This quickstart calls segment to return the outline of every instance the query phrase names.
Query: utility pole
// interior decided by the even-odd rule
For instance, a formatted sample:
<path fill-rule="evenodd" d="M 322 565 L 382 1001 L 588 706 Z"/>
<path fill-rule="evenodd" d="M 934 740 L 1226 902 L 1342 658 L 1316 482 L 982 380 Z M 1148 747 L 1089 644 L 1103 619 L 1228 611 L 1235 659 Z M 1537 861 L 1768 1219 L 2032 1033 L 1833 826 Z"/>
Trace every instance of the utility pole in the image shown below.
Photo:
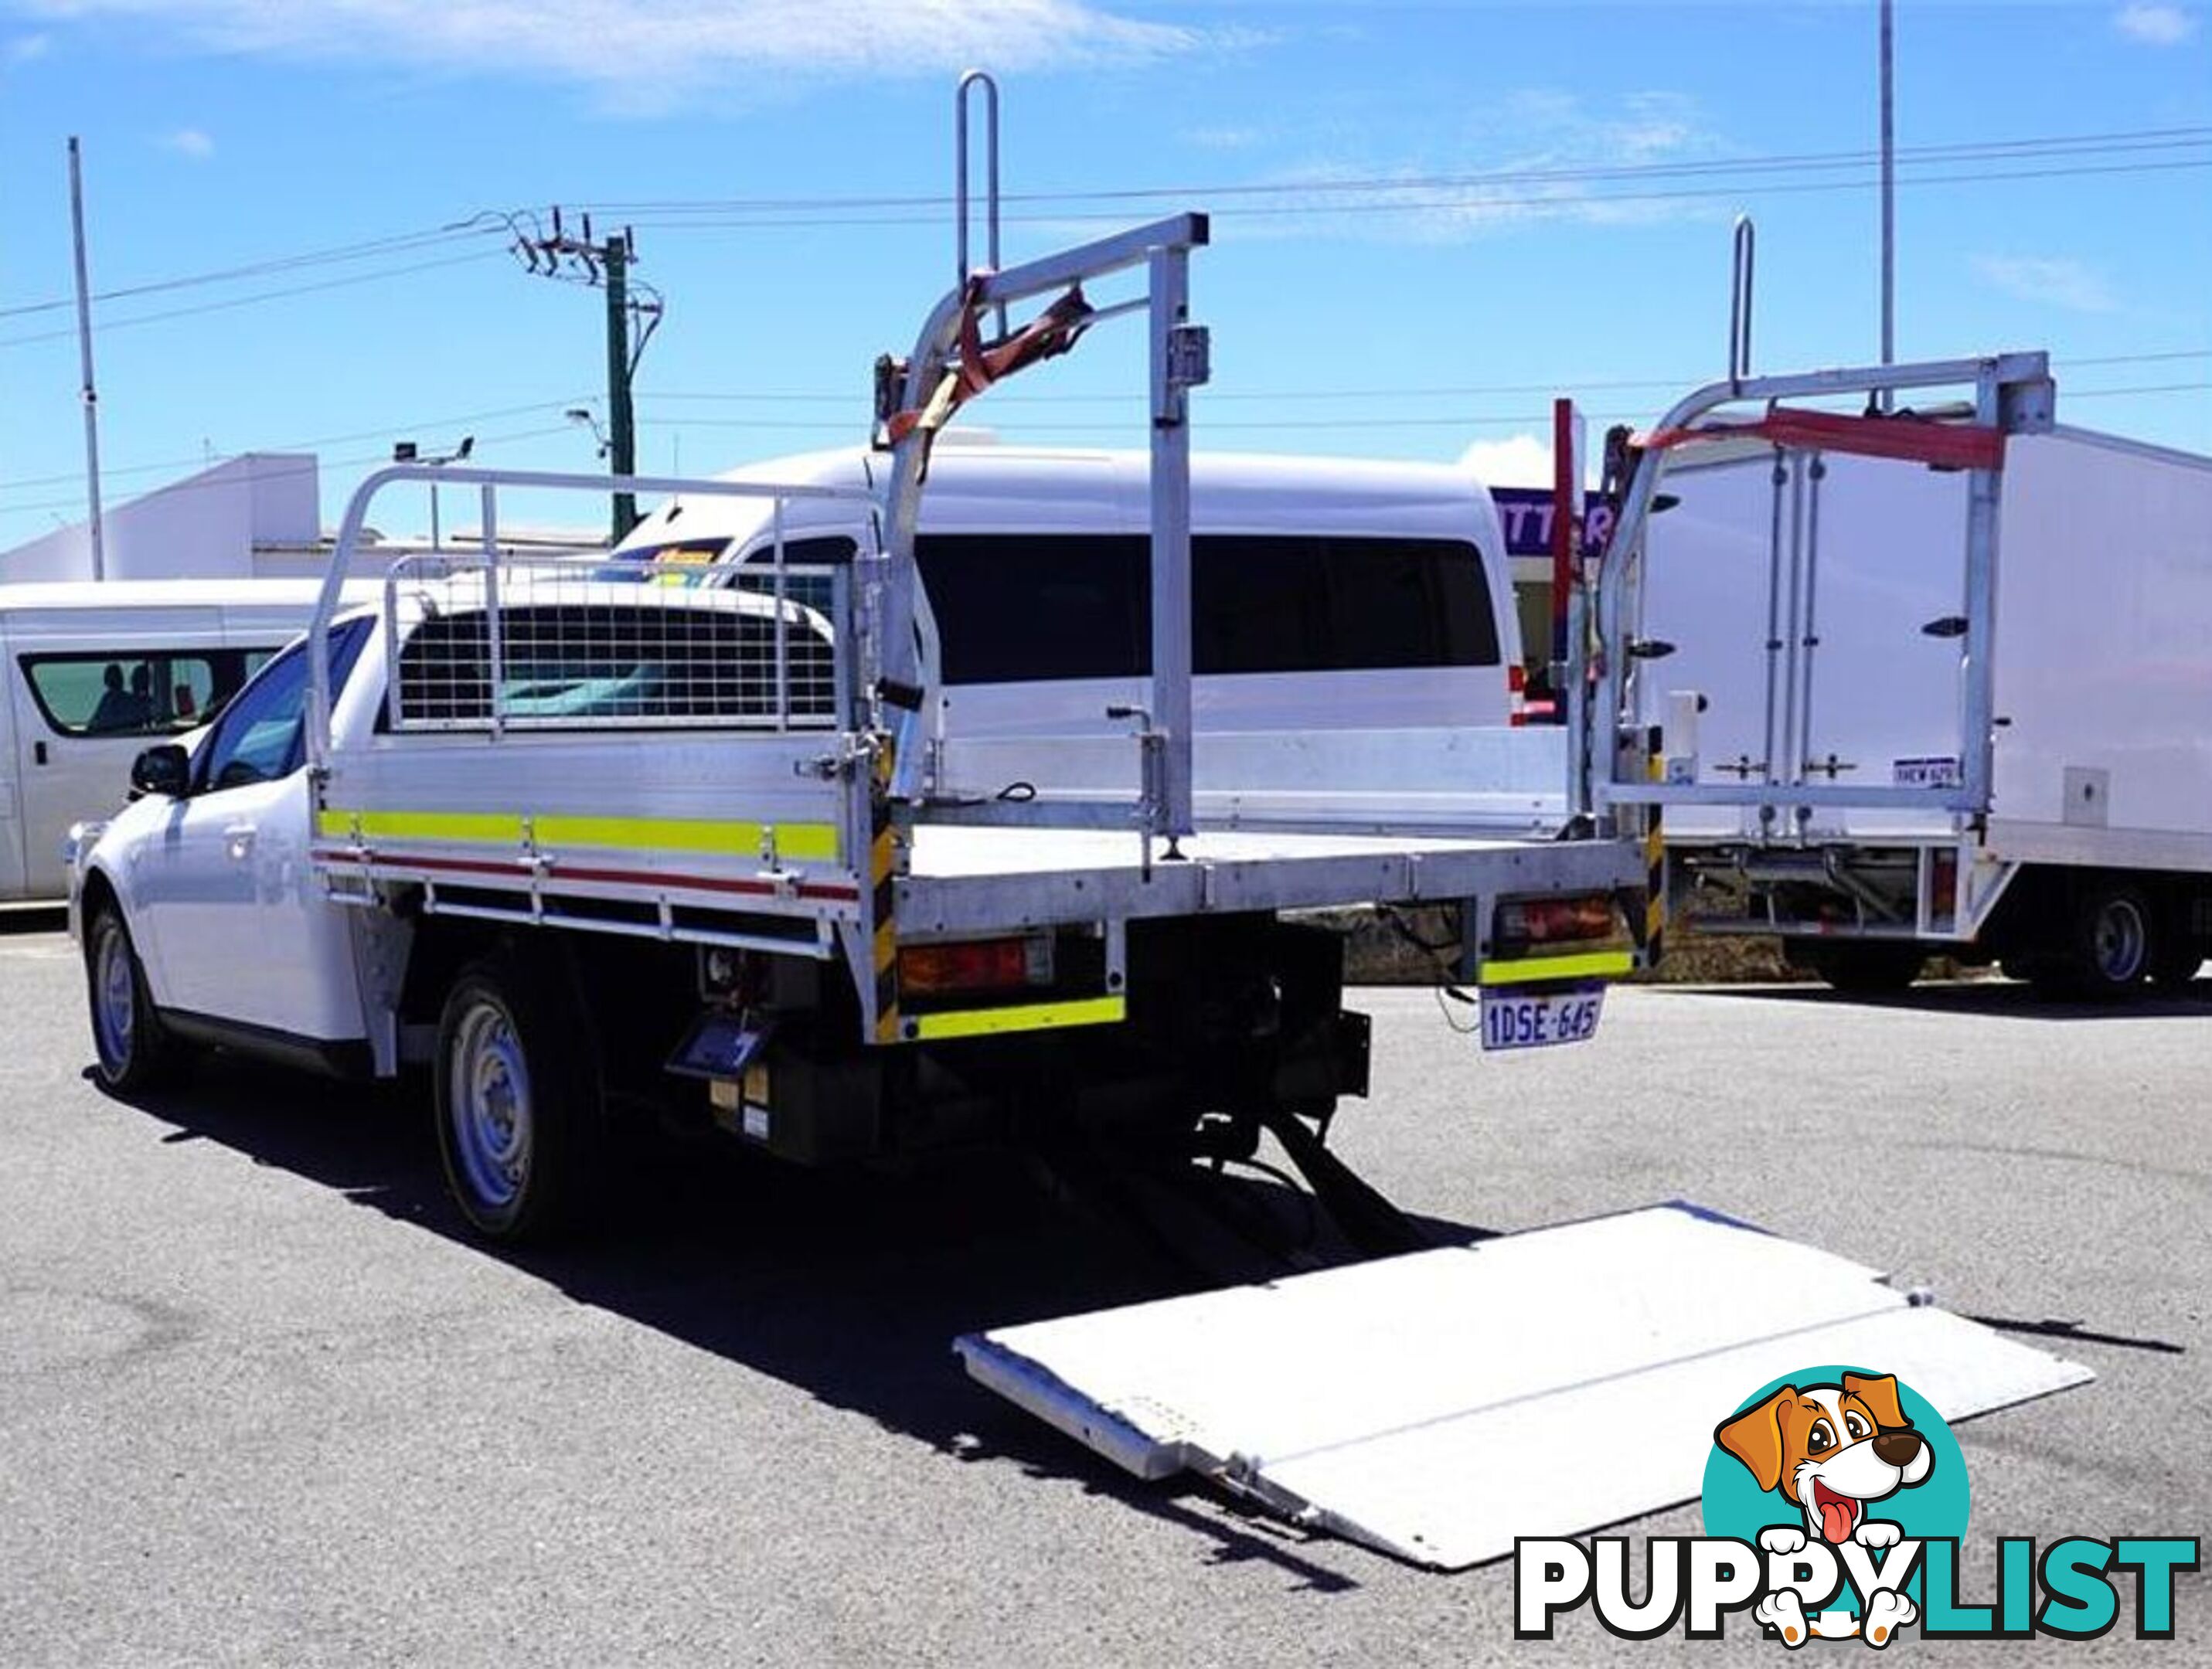
<path fill-rule="evenodd" d="M 87 484 L 93 579 L 96 581 L 106 579 L 103 523 L 98 452 L 97 393 L 94 367 L 86 242 L 83 220 L 80 142 L 75 135 L 67 140 L 73 237 L 76 313 L 81 359 L 81 393 L 84 421 Z"/>
<path fill-rule="evenodd" d="M 1880 76 L 1881 217 L 1881 362 L 1885 367 L 1894 363 L 1894 176 L 1893 0 L 1880 0 L 1879 55 Z M 1893 391 L 1884 388 L 1880 394 L 1880 408 L 1887 413 L 1893 405 Z"/>
<path fill-rule="evenodd" d="M 621 237 L 609 236 L 603 247 L 605 282 L 611 472 L 617 476 L 629 476 L 635 473 L 635 443 L 629 334 L 627 277 L 629 252 L 627 230 Z M 618 543 L 635 526 L 638 519 L 634 495 L 625 492 L 615 495 L 611 522 L 613 539 Z"/>
<path fill-rule="evenodd" d="M 665 305 L 658 292 L 635 281 L 630 271 L 636 260 L 634 233 L 628 228 L 601 241 L 593 239 L 589 215 L 582 216 L 582 236 L 571 236 L 564 230 L 562 209 L 550 209 L 551 235 L 541 235 L 532 215 L 529 232 L 517 225 L 514 252 L 532 274 L 601 288 L 605 294 L 608 432 L 604 448 L 612 475 L 626 477 L 635 471 L 635 424 L 632 384 L 645 347 L 660 321 Z M 613 541 L 619 542 L 639 520 L 634 495 L 623 491 L 614 495 L 611 525 Z"/>

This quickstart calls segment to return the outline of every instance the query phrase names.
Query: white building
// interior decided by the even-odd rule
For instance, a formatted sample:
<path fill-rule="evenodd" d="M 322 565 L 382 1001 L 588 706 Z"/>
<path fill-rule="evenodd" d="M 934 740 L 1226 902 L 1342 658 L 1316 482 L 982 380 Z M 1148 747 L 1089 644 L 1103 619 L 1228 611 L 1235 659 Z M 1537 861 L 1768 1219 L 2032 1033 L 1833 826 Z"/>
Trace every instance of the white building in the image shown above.
<path fill-rule="evenodd" d="M 114 580 L 319 577 L 328 567 L 333 542 L 321 526 L 318 458 L 313 453 L 245 453 L 141 496 L 103 509 L 105 577 Z M 89 525 L 81 522 L 0 553 L 0 582 L 87 580 L 94 577 Z M 605 547 L 605 536 L 584 530 L 517 527 L 512 536 L 534 546 L 582 551 Z M 368 535 L 387 560 L 427 546 L 416 538 L 383 539 Z M 474 529 L 451 525 L 443 531 L 449 546 L 475 543 Z M 445 495 L 448 508 L 474 509 L 474 494 L 451 490 Z M 374 571 L 360 562 L 359 577 Z"/>

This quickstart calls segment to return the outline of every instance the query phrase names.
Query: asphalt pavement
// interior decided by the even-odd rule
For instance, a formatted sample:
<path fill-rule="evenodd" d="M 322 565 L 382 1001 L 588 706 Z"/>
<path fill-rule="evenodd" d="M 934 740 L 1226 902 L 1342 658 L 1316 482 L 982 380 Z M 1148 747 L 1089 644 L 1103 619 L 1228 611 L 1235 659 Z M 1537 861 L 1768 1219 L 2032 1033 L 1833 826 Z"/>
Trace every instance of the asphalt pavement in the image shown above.
<path fill-rule="evenodd" d="M 1576 1617 L 1548 1647 L 1515 1647 L 1505 1568 L 1443 1576 L 1250 1515 L 1199 1484 L 1139 1484 L 967 1381 L 947 1349 L 955 1333 L 1176 1290 L 1179 1278 L 1129 1236 L 1056 1204 L 1007 1159 L 881 1174 L 813 1175 L 683 1150 L 634 1168 L 598 1241 L 556 1253 L 503 1256 L 466 1240 L 441 1197 L 426 1119 L 414 1098 L 217 1062 L 188 1089 L 132 1107 L 94 1089 L 75 951 L 36 921 L 0 930 L 0 1665 L 882 1663 L 1696 1662 L 1779 1651 L 1755 1637 L 1625 1646 Z M 1684 1198 L 1889 1270 L 1962 1313 L 2073 1332 L 2054 1346 L 2099 1372 L 2096 1384 L 1962 1425 L 1977 1534 L 2203 1533 L 2211 1526 L 2212 980 L 2112 1013 L 2050 1008 L 2006 983 L 1936 986 L 1874 1005 L 1808 990 L 1619 989 L 1592 1044 L 1485 1058 L 1425 992 L 1361 992 L 1377 1024 L 1374 1095 L 1339 1118 L 1338 1150 L 1391 1198 L 1441 1226 L 1510 1229 Z M 2094 1660 L 2142 1648 L 2118 1635 L 2086 1646 L 1899 1644 L 1966 1661 Z M 2170 1663 L 2212 1661 L 2212 1585 L 2185 1579 Z M 1692 1508 L 1637 1521 L 1635 1534 L 1697 1534 Z"/>

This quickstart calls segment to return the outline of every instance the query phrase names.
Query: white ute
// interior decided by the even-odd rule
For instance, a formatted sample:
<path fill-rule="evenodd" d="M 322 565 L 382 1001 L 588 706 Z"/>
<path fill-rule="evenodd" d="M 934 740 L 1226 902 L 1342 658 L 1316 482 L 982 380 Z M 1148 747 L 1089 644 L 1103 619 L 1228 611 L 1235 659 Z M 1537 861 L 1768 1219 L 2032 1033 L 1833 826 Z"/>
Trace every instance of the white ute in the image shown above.
<path fill-rule="evenodd" d="M 381 470 L 355 495 L 316 626 L 243 692 L 192 758 L 157 748 L 137 773 L 143 797 L 80 848 L 74 881 L 102 1082 L 130 1094 L 206 1041 L 386 1074 L 426 1062 L 451 1193 L 477 1231 L 508 1241 L 551 1230 L 578 1205 L 610 1122 L 635 1106 L 684 1102 L 771 1155 L 815 1163 L 1008 1136 L 1097 1160 L 1242 1156 L 1271 1132 L 1361 1250 L 1407 1254 L 1102 1318 L 1077 1317 L 960 1342 L 976 1375 L 1147 1477 L 1188 1465 L 1297 1518 L 1437 1564 L 1489 1557 L 1502 1535 L 1587 1529 L 1682 1494 L 1680 1468 L 1577 1475 L 1573 1489 L 1536 1487 L 1626 1386 L 1653 1393 L 1596 1425 L 1692 1456 L 1723 1399 L 1800 1363 L 1808 1339 L 1895 1360 L 1952 1419 L 2081 1379 L 2081 1371 L 1905 1301 L 1863 1267 L 1699 1215 L 1663 1211 L 1437 1251 L 1322 1147 L 1338 1099 L 1365 1091 L 1367 1025 L 1342 1004 L 1340 941 L 1294 913 L 1346 904 L 1443 907 L 1439 975 L 1481 982 L 1486 1044 L 1579 1041 L 1597 1017 L 1594 983 L 1641 956 L 1646 867 L 1641 815 L 1595 802 L 1588 756 L 1641 751 L 1583 700 L 1566 725 L 1514 727 L 1497 708 L 1374 730 L 1311 728 L 1278 709 L 1226 743 L 1197 720 L 1192 529 L 1213 513 L 1192 490 L 1186 403 L 1206 373 L 1206 337 L 1187 318 L 1185 264 L 1206 228 L 1188 215 L 1012 269 L 969 276 L 931 314 L 911 358 L 878 378 L 884 452 L 866 483 L 590 480 L 445 467 L 437 480 L 483 492 L 483 549 L 401 564 L 372 610 L 341 611 L 338 590 L 374 493 L 425 468 Z M 1109 698 L 1121 740 L 963 736 L 967 705 L 945 677 L 938 618 L 915 559 L 920 490 L 931 438 L 963 398 L 1096 323 L 1081 288 L 1136 271 L 1150 327 L 1144 673 Z M 689 560 L 545 561 L 501 549 L 498 490 L 577 488 L 756 501 L 769 543 L 706 576 Z M 985 339 L 991 313 L 1048 296 L 1036 321 Z"/>

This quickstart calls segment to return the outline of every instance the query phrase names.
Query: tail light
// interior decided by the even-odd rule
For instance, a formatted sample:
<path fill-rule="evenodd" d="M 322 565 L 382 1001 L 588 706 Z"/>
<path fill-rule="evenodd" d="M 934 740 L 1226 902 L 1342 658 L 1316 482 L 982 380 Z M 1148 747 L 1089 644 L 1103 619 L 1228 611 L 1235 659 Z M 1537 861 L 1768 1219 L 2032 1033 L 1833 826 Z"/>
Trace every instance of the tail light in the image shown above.
<path fill-rule="evenodd" d="M 1507 667 L 1507 688 L 1509 701 L 1509 726 L 1522 726 L 1526 725 L 1528 718 L 1525 694 L 1527 677 L 1526 669 L 1516 661 Z"/>
<path fill-rule="evenodd" d="M 1956 911 L 1959 874 L 1959 857 L 1955 849 L 1942 849 L 1933 853 L 1931 866 L 1931 912 L 1937 918 L 1951 917 Z"/>
<path fill-rule="evenodd" d="M 1509 954 L 1529 948 L 1607 940 L 1614 937 L 1620 926 L 1613 899 L 1604 893 L 1560 897 L 1502 901 L 1496 910 L 1494 939 L 1498 949 Z"/>
<path fill-rule="evenodd" d="M 1053 941 L 1047 934 L 975 940 L 933 942 L 903 945 L 898 952 L 898 973 L 902 991 L 921 997 L 1002 991 L 1049 985 L 1053 979 Z"/>

